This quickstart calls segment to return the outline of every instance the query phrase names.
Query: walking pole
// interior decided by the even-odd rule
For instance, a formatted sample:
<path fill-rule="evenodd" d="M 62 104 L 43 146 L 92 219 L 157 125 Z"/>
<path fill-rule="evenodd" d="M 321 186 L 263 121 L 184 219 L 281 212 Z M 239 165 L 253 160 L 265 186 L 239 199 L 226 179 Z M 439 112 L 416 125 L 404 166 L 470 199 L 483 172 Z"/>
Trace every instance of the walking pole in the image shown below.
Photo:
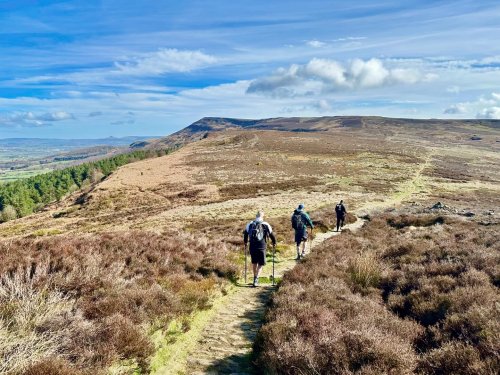
<path fill-rule="evenodd" d="M 311 228 L 311 236 L 310 234 L 311 239 L 310 244 L 310 248 L 309 252 L 310 254 L 312 250 L 313 234 L 313 228 Z"/>
<path fill-rule="evenodd" d="M 244 274 L 245 284 L 247 284 L 247 246 L 245 243 L 244 248 L 245 264 Z"/>
<path fill-rule="evenodd" d="M 274 287 L 275 283 L 275 251 L 276 247 L 277 246 L 273 245 L 273 249 L 272 264 L 273 265 L 272 270 L 272 284 Z"/>

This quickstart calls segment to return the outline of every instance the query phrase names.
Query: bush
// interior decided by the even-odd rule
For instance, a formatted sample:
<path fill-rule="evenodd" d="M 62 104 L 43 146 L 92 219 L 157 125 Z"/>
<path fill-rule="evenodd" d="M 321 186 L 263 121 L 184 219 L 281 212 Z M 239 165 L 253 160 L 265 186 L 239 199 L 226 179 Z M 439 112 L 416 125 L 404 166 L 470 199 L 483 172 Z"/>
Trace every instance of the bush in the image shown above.
<path fill-rule="evenodd" d="M 84 375 L 84 373 L 79 371 L 72 366 L 68 361 L 58 358 L 46 358 L 39 362 L 32 364 L 22 372 L 23 375 L 79 375 Z"/>
<path fill-rule="evenodd" d="M 356 291 L 364 291 L 370 288 L 375 288 L 379 286 L 381 275 L 381 271 L 379 262 L 371 253 L 365 253 L 354 258 L 349 261 L 349 265 L 347 271 Z"/>
<path fill-rule="evenodd" d="M 18 217 L 16 209 L 11 205 L 5 205 L 3 209 L 0 214 L 0 222 L 5 222 L 16 219 Z"/>

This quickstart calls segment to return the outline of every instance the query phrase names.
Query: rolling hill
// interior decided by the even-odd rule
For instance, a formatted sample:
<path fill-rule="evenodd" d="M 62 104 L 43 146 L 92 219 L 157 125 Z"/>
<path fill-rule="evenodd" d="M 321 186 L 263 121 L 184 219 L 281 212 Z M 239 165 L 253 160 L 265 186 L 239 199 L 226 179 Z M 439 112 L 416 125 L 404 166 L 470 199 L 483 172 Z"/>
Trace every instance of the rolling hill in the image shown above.
<path fill-rule="evenodd" d="M 382 135 L 390 135 L 408 132 L 426 138 L 430 137 L 434 134 L 440 134 L 446 136 L 446 133 L 455 133 L 460 135 L 459 141 L 470 141 L 474 137 L 478 140 L 486 141 L 490 145 L 498 141 L 500 143 L 497 130 L 500 129 L 500 120 L 443 120 L 431 119 L 427 120 L 395 118 L 352 116 L 337 116 L 332 117 L 306 118 L 302 117 L 262 119 L 258 120 L 211 117 L 206 117 L 169 136 L 148 142 L 143 142 L 137 145 L 156 148 L 176 146 L 200 140 L 212 133 L 233 130 L 269 130 L 293 132 L 371 131 L 378 132 Z"/>

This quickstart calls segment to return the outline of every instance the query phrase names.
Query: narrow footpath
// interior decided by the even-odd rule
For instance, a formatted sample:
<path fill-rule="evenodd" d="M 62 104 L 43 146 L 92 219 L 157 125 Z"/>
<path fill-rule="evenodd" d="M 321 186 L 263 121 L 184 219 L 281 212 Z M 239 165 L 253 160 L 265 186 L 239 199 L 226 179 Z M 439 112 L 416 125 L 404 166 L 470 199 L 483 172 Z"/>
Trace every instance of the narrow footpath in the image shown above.
<path fill-rule="evenodd" d="M 177 373 L 186 374 L 254 374 L 251 362 L 252 345 L 263 320 L 266 305 L 276 287 L 269 284 L 263 284 L 257 288 L 242 284 L 238 286 L 236 290 L 223 305 L 218 306 L 213 316 L 203 330 L 194 348 L 189 354 L 185 370 Z M 287 271 L 294 267 L 296 263 L 295 258 L 285 258 L 276 264 L 276 277 L 280 278 Z M 340 234 L 340 232 L 329 231 L 325 233 L 317 233 L 311 245 L 312 252 L 316 246 L 330 237 Z M 364 221 L 358 218 L 356 222 L 343 227 L 355 231 L 363 225 Z M 261 275 L 265 276 L 270 274 L 270 263 Z"/>

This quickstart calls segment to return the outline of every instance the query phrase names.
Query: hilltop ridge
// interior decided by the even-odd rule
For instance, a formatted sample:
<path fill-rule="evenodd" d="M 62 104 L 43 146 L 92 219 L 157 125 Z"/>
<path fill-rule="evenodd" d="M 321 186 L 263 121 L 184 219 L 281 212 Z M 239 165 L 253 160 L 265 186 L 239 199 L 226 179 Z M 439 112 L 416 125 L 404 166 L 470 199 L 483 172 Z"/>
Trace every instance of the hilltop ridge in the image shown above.
<path fill-rule="evenodd" d="M 389 118 L 376 116 L 326 116 L 322 117 L 283 117 L 259 119 L 247 119 L 216 117 L 205 117 L 178 131 L 168 136 L 161 138 L 134 144 L 134 147 L 159 148 L 179 146 L 206 138 L 213 133 L 234 130 L 267 130 L 297 132 L 327 132 L 348 130 L 357 131 L 367 129 L 375 130 L 384 133 L 391 134 L 403 128 L 414 131 L 431 130 L 453 131 L 466 134 L 468 138 L 475 136 L 482 139 L 481 135 L 485 136 L 493 129 L 500 129 L 500 120 L 475 120 L 471 119 L 465 120 L 427 119 Z"/>

